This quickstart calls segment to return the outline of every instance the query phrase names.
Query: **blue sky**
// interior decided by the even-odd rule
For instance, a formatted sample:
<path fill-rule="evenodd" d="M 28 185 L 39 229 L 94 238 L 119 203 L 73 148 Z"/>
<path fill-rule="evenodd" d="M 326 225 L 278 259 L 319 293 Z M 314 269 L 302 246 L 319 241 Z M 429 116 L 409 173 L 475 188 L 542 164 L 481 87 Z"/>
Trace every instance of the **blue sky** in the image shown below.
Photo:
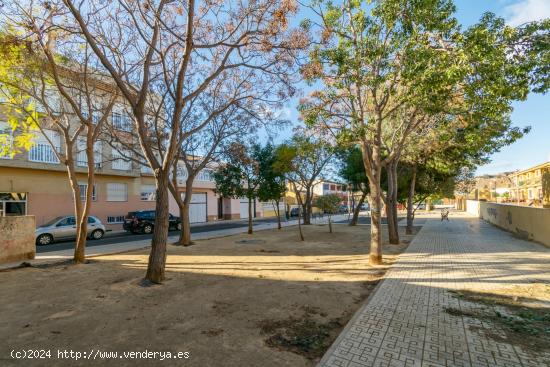
<path fill-rule="evenodd" d="M 526 101 L 514 103 L 514 111 L 512 115 L 512 120 L 515 126 L 531 126 L 531 131 L 520 140 L 492 155 L 492 162 L 478 168 L 477 174 L 491 174 L 525 168 L 550 160 L 550 94 L 544 95 L 530 95 Z M 465 25 L 474 24 L 483 12 L 490 11 L 504 17 L 512 25 L 517 25 L 529 21 L 550 17 L 550 0 L 457 0 L 457 18 Z"/>
<path fill-rule="evenodd" d="M 530 95 L 526 101 L 515 103 L 512 118 L 513 124 L 520 127 L 531 126 L 531 131 L 520 140 L 492 155 L 490 163 L 478 168 L 477 174 L 491 174 L 525 168 L 550 160 L 550 94 L 544 95 Z M 505 18 L 510 25 L 518 25 L 526 22 L 543 18 L 550 18 L 550 0 L 455 0 L 457 11 L 457 18 L 466 27 L 478 21 L 482 14 L 489 11 Z M 295 108 L 296 100 L 290 103 L 283 112 L 283 116 L 285 116 L 293 121 L 297 121 L 298 115 Z M 280 133 L 276 140 L 279 142 L 290 137 L 291 131 L 285 131 Z"/>

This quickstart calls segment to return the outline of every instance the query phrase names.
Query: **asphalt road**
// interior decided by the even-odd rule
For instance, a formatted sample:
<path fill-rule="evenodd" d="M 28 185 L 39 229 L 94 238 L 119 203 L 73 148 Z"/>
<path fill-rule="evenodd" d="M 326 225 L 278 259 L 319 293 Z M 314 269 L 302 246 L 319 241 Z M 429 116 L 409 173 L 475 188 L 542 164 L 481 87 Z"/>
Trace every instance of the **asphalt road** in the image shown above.
<path fill-rule="evenodd" d="M 136 234 L 126 232 L 122 232 L 111 233 L 107 232 L 104 238 L 97 240 L 88 240 L 85 246 L 89 247 L 127 242 L 131 241 L 148 239 L 152 238 L 152 235 Z M 245 220 L 241 221 L 234 221 L 226 222 L 222 221 L 214 224 L 191 226 L 191 233 L 202 233 L 226 229 L 246 227 L 249 223 Z M 75 246 L 75 240 L 68 240 L 63 242 L 57 242 L 53 244 L 45 246 L 36 246 L 37 253 L 44 253 L 68 249 L 73 249 Z M 258 224 L 265 223 L 276 222 L 277 218 L 263 218 L 261 219 L 255 219 L 254 222 Z M 176 231 L 170 231 L 168 236 L 174 236 L 179 233 Z"/>

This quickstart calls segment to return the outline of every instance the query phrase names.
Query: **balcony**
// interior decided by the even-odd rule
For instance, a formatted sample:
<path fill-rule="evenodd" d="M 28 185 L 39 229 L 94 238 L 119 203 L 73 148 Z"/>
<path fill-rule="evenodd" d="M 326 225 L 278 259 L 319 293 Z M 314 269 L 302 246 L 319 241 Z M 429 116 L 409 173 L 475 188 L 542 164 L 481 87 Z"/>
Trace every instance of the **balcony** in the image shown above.
<path fill-rule="evenodd" d="M 38 143 L 33 146 L 29 151 L 28 160 L 34 162 L 49 163 L 58 165 L 59 161 L 51 145 L 47 144 L 42 144 Z"/>

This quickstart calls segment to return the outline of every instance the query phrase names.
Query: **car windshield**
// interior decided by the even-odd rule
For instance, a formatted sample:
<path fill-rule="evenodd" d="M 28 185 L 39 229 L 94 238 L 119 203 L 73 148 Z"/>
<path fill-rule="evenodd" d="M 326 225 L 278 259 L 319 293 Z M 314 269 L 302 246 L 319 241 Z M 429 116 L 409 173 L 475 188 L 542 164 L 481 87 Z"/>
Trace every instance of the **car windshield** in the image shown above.
<path fill-rule="evenodd" d="M 47 227 L 52 225 L 59 221 L 61 219 L 65 217 L 60 216 L 58 217 L 57 217 L 41 225 L 40 227 Z"/>

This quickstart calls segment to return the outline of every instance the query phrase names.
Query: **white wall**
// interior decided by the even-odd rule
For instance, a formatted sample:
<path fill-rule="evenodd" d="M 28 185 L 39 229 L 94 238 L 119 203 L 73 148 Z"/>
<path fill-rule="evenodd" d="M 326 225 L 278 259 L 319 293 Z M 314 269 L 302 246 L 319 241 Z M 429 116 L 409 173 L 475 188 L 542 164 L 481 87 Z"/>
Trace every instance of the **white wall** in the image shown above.
<path fill-rule="evenodd" d="M 466 203 L 466 212 L 467 212 L 478 217 L 480 216 L 480 206 L 479 201 L 473 200 L 467 200 Z"/>

